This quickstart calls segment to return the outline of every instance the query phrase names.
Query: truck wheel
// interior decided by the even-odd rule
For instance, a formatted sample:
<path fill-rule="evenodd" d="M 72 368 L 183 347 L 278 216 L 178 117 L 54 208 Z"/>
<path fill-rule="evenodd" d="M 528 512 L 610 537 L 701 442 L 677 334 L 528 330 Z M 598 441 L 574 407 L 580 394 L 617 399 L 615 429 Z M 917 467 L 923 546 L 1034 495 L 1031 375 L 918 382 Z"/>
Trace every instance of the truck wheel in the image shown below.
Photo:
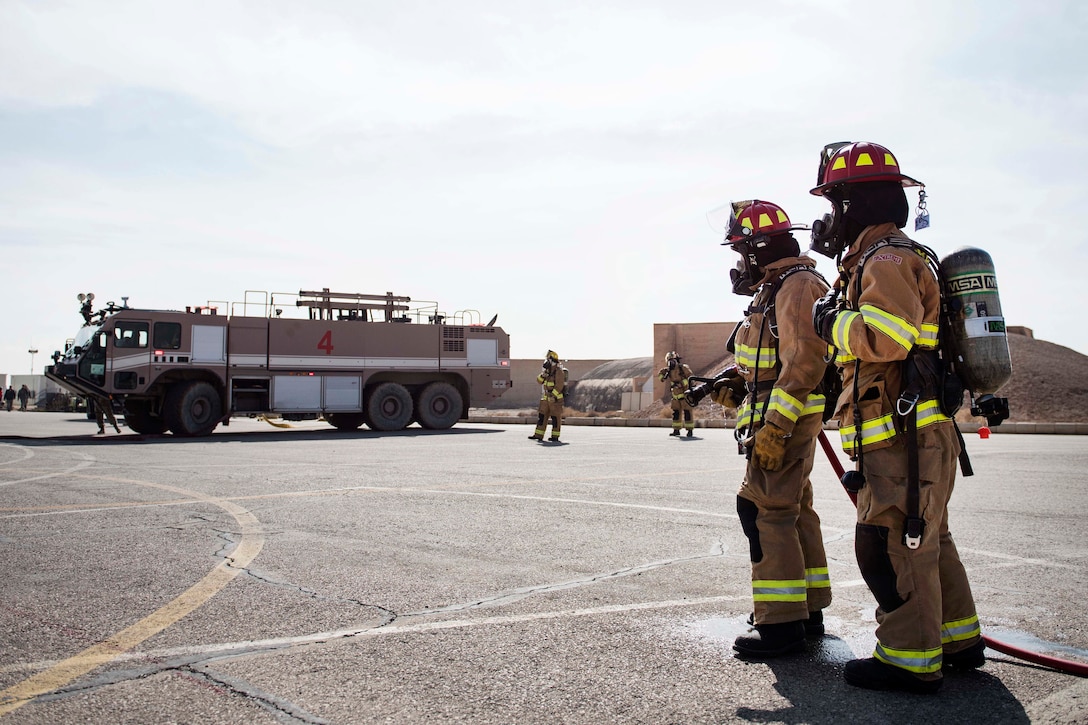
<path fill-rule="evenodd" d="M 326 417 L 328 423 L 339 430 L 346 431 L 358 429 L 364 423 L 364 416 L 360 413 L 337 413 L 333 414 L 329 413 Z"/>
<path fill-rule="evenodd" d="M 163 413 L 168 428 L 173 434 L 181 436 L 201 436 L 211 434 L 222 416 L 222 403 L 216 390 L 211 384 L 204 382 L 192 382 L 175 386 L 168 395 Z"/>
<path fill-rule="evenodd" d="M 453 385 L 445 382 L 434 382 L 427 385 L 419 395 L 415 415 L 421 426 L 427 429 L 447 429 L 453 426 L 461 417 L 463 401 L 461 395 Z"/>
<path fill-rule="evenodd" d="M 162 434 L 166 429 L 166 421 L 161 417 L 151 415 L 151 405 L 146 401 L 125 400 L 124 415 L 126 425 L 134 432 L 142 434 Z"/>
<path fill-rule="evenodd" d="M 398 383 L 386 382 L 376 386 L 367 398 L 366 409 L 368 425 L 376 430 L 385 431 L 394 431 L 403 429 L 409 424 L 413 413 L 413 406 L 411 396 L 407 389 Z"/>

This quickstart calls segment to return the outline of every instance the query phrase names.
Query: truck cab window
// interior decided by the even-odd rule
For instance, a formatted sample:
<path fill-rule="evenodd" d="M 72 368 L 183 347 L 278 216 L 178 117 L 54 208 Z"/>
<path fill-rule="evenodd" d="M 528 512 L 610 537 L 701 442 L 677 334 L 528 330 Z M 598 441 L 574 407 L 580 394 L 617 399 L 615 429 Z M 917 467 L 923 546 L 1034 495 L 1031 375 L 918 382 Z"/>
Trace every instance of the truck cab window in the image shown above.
<path fill-rule="evenodd" d="M 114 343 L 117 348 L 147 348 L 149 335 L 148 323 L 144 322 L 137 322 L 123 321 L 118 323 L 114 329 Z"/>
<path fill-rule="evenodd" d="M 181 344 L 181 324 L 177 323 L 156 322 L 154 325 L 153 336 L 153 346 L 156 350 L 173 349 L 179 349 Z"/>

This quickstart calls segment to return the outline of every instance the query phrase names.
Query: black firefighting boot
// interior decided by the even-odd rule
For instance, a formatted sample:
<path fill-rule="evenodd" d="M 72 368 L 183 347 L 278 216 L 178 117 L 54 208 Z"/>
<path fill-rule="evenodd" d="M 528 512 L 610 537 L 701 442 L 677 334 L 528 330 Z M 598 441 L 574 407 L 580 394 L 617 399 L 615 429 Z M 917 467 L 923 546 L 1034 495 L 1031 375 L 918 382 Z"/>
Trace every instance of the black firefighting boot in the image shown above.
<path fill-rule="evenodd" d="M 549 438 L 549 442 L 554 443 L 559 443 L 560 441 L 559 437 L 555 435 L 553 435 L 553 436 Z"/>
<path fill-rule="evenodd" d="M 822 611 L 815 611 L 809 613 L 808 619 L 804 621 L 804 626 L 806 637 L 821 637 L 825 634 L 825 630 Z"/>
<path fill-rule="evenodd" d="M 686 436 L 689 438 L 693 437 L 693 430 L 688 428 Z"/>
<path fill-rule="evenodd" d="M 543 435 L 538 434 L 535 434 L 528 436 L 529 441 L 530 440 L 543 441 Z"/>
<path fill-rule="evenodd" d="M 871 657 L 872 658 L 857 659 L 847 662 L 844 673 L 846 682 L 854 686 L 874 690 L 895 690 L 923 694 L 937 693 L 943 683 L 942 679 L 923 679 L 904 669 L 890 665 Z"/>
<path fill-rule="evenodd" d="M 822 611 L 815 611 L 809 613 L 808 619 L 804 620 L 803 623 L 806 637 L 815 638 L 822 637 L 825 633 L 824 620 Z M 750 627 L 754 627 L 754 613 L 749 613 L 747 623 Z"/>
<path fill-rule="evenodd" d="M 984 652 L 986 648 L 985 642 L 980 638 L 977 642 L 965 649 L 954 653 L 945 653 L 942 658 L 942 670 L 961 670 L 975 669 L 984 665 L 986 660 Z"/>
<path fill-rule="evenodd" d="M 736 637 L 733 647 L 741 656 L 751 659 L 766 659 L 801 651 L 805 648 L 805 632 L 802 620 L 773 624 L 755 625 L 756 633 Z"/>
<path fill-rule="evenodd" d="M 679 430 L 677 429 L 678 430 L 674 430 L 668 435 L 672 436 L 679 437 L 681 434 Z"/>

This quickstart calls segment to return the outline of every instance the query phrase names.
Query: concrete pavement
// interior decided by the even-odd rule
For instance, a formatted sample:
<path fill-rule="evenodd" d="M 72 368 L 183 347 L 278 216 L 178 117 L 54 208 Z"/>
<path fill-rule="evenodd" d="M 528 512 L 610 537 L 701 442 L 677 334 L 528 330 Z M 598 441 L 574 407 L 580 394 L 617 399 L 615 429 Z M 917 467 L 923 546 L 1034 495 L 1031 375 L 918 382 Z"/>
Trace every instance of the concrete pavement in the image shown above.
<path fill-rule="evenodd" d="M 569 425 L 559 446 L 528 441 L 523 424 L 461 423 L 450 431 L 338 432 L 319 422 L 279 428 L 244 418 L 202 440 L 93 433 L 96 425 L 73 414 L 12 412 L 0 416 L 0 722 L 402 723 L 433 722 L 701 723 L 706 722 L 978 722 L 1083 722 L 1088 720 L 1088 681 L 993 653 L 982 671 L 949 677 L 940 695 L 928 697 L 861 691 L 842 682 L 843 662 L 872 652 L 873 604 L 853 558 L 853 508 L 824 461 L 814 471 L 815 505 L 824 523 L 835 601 L 827 612 L 828 635 L 803 654 L 768 664 L 744 663 L 730 649 L 750 609 L 747 545 L 735 518 L 735 492 L 744 468 L 728 429 L 699 429 L 694 439 L 668 437 L 666 429 Z M 986 635 L 1088 663 L 1088 575 L 1087 445 L 1079 435 L 969 436 L 975 476 L 960 480 L 951 508 L 952 531 L 968 568 Z"/>

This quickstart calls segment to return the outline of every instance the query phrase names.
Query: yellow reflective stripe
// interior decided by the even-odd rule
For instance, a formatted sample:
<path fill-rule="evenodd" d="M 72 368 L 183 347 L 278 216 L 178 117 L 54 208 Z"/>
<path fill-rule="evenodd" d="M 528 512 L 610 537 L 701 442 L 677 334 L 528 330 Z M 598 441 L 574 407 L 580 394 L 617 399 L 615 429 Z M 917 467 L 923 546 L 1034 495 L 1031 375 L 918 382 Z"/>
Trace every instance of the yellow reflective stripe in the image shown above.
<path fill-rule="evenodd" d="M 838 314 L 835 319 L 832 331 L 832 341 L 833 345 L 841 350 L 849 351 L 849 332 L 852 322 L 860 316 L 861 312 L 851 311 L 843 311 Z"/>
<path fill-rule="evenodd" d="M 753 580 L 753 601 L 784 601 L 793 602 L 797 601 L 804 602 L 807 598 L 805 580 Z"/>
<path fill-rule="evenodd" d="M 967 640 L 981 635 L 981 630 L 977 614 L 964 619 L 943 623 L 942 628 L 942 644 L 946 644 L 950 642 Z"/>
<path fill-rule="evenodd" d="M 895 436 L 895 432 L 892 414 L 888 413 L 877 418 L 863 421 L 862 426 L 860 443 L 863 446 L 882 441 L 889 440 Z M 844 450 L 849 453 L 853 451 L 857 436 L 856 426 L 852 425 L 847 425 L 840 428 L 840 434 Z"/>
<path fill-rule="evenodd" d="M 808 396 L 801 414 L 803 416 L 816 413 L 822 414 L 826 406 L 826 395 L 815 393 Z"/>
<path fill-rule="evenodd" d="M 916 342 L 918 346 L 926 348 L 935 349 L 938 345 L 938 326 L 930 323 L 923 323 L 921 327 L 921 332 Z"/>
<path fill-rule="evenodd" d="M 797 418 L 801 415 L 803 409 L 803 405 L 800 401 L 779 388 L 775 387 L 772 390 L 768 403 L 768 411 L 776 411 L 792 422 L 796 422 Z"/>
<path fill-rule="evenodd" d="M 861 445 L 865 446 L 893 438 L 895 434 L 892 414 L 888 413 L 880 417 L 863 421 L 862 430 Z M 939 411 L 939 404 L 935 399 L 920 401 L 917 405 L 917 425 L 919 429 L 951 419 Z M 840 434 L 843 450 L 848 453 L 852 453 L 856 442 L 856 425 L 845 425 L 840 428 Z"/>
<path fill-rule="evenodd" d="M 734 357 L 737 365 L 749 368 L 769 368 L 774 367 L 777 363 L 777 352 L 776 348 L 761 348 L 739 344 L 736 343 Z"/>
<path fill-rule="evenodd" d="M 853 362 L 858 358 L 847 351 L 839 349 L 836 349 L 834 363 L 840 367 L 844 367 L 848 364 Z"/>
<path fill-rule="evenodd" d="M 862 421 L 862 445 L 866 445 L 880 441 L 887 441 L 895 436 L 895 427 L 890 414 Z M 853 426 L 844 426 L 838 430 L 842 438 L 843 448 L 848 443 L 853 444 L 857 436 L 857 428 Z"/>
<path fill-rule="evenodd" d="M 749 427 L 762 420 L 762 416 L 757 406 L 745 403 L 738 408 L 736 426 L 740 428 Z"/>
<path fill-rule="evenodd" d="M 942 647 L 927 649 L 915 650 L 893 649 L 885 646 L 878 642 L 874 654 L 877 659 L 888 664 L 916 673 L 923 674 L 934 673 L 940 671 L 942 662 Z"/>
<path fill-rule="evenodd" d="M 917 426 L 919 429 L 939 422 L 950 420 L 950 418 L 942 413 L 939 408 L 939 403 L 935 400 L 920 401 L 917 405 Z"/>
<path fill-rule="evenodd" d="M 871 305 L 861 305 L 860 310 L 866 325 L 882 332 L 907 350 L 912 349 L 919 334 L 918 330 L 904 319 L 892 315 L 881 309 Z"/>
<path fill-rule="evenodd" d="M 815 568 L 809 568 L 805 570 L 806 584 L 807 588 L 830 588 L 830 582 L 829 571 L 827 567 L 817 567 Z"/>

